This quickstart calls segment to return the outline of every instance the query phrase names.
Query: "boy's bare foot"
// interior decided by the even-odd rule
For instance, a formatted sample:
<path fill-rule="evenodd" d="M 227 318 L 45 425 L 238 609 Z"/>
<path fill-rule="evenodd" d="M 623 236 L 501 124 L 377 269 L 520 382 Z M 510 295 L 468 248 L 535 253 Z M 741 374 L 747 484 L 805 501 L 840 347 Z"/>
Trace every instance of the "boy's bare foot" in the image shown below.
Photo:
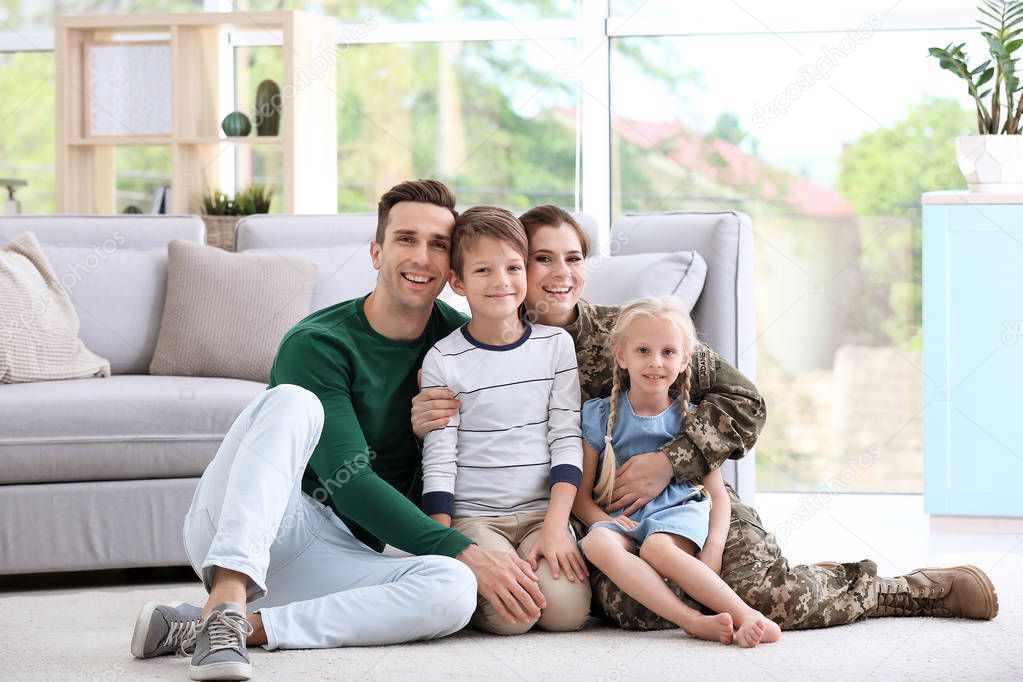
<path fill-rule="evenodd" d="M 696 616 L 681 627 L 688 634 L 709 641 L 718 641 L 723 644 L 731 644 L 733 637 L 733 620 L 730 614 L 724 613 L 718 615 L 708 616 Z"/>
<path fill-rule="evenodd" d="M 753 612 L 740 624 L 735 636 L 736 643 L 741 647 L 748 648 L 756 647 L 761 643 L 770 643 L 780 640 L 781 631 L 778 625 L 758 612 Z"/>

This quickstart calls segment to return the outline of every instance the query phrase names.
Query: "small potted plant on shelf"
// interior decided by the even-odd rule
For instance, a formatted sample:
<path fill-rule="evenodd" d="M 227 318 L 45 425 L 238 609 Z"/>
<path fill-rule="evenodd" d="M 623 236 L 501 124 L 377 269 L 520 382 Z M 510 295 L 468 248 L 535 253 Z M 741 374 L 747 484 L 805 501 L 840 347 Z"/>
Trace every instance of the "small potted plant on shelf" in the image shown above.
<path fill-rule="evenodd" d="M 205 194 L 202 199 L 203 209 L 202 218 L 206 226 L 207 244 L 229 251 L 235 251 L 235 235 L 237 223 L 242 216 L 269 212 L 273 191 L 261 185 L 253 185 L 245 189 L 237 191 L 233 200 L 223 192 L 218 190 Z"/>
<path fill-rule="evenodd" d="M 1015 72 L 1017 59 L 1013 56 L 1023 44 L 1023 1 L 983 0 L 978 21 L 991 58 L 974 68 L 969 66 L 963 43 L 929 48 L 929 54 L 939 60 L 940 66 L 966 81 L 969 94 L 976 108 L 979 135 L 958 136 L 956 143 L 958 165 L 971 191 L 992 193 L 1007 192 L 1023 192 L 1023 139 L 1020 135 L 1023 112 L 1023 97 L 1019 78 Z"/>

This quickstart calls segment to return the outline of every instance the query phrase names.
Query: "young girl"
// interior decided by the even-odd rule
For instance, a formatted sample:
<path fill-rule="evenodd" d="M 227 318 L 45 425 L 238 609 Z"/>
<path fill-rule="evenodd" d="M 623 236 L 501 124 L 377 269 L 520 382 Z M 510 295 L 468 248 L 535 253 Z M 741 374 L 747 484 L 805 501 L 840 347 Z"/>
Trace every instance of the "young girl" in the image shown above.
<path fill-rule="evenodd" d="M 616 468 L 634 455 L 653 451 L 677 435 L 689 403 L 689 357 L 697 342 L 694 324 L 676 299 L 640 299 L 623 309 L 611 334 L 615 365 L 611 397 L 589 400 L 582 407 L 584 470 L 573 511 L 590 529 L 580 544 L 586 557 L 620 588 L 648 608 L 697 637 L 729 644 L 734 639 L 744 648 L 780 639 L 780 627 L 746 604 L 718 577 L 731 508 L 719 469 L 705 476 L 701 485 L 673 483 L 633 515 L 611 517 L 603 507 L 611 500 Z M 705 616 L 685 605 L 663 581 L 668 577 L 700 603 L 720 613 L 716 616 Z"/>

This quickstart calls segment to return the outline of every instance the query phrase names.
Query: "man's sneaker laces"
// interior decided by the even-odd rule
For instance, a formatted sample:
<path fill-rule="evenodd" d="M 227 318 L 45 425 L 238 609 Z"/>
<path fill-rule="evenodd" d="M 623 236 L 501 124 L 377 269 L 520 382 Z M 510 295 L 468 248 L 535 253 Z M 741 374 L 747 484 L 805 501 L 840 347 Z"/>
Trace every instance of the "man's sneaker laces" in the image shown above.
<path fill-rule="evenodd" d="M 198 632 L 204 629 L 208 632 L 210 644 L 210 653 L 220 650 L 238 648 L 238 639 L 241 638 L 242 644 L 253 631 L 252 626 L 243 615 L 233 611 L 211 611 L 200 623 L 191 640 L 191 648 L 194 650 Z"/>
<path fill-rule="evenodd" d="M 161 646 L 173 646 L 176 648 L 175 655 L 180 656 L 190 656 L 194 650 L 196 643 L 200 623 L 196 621 L 174 621 L 169 623 L 169 632 L 161 644 Z"/>

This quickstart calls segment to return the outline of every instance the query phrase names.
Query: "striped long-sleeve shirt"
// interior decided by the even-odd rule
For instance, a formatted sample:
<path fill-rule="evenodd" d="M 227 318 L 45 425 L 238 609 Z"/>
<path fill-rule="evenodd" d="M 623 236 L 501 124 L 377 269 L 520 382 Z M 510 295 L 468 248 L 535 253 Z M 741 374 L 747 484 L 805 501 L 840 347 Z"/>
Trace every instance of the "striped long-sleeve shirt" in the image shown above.
<path fill-rule="evenodd" d="M 501 346 L 486 345 L 473 338 L 465 325 L 434 345 L 423 360 L 422 387 L 448 387 L 462 404 L 447 426 L 430 432 L 425 438 L 423 456 L 423 508 L 427 514 L 446 513 L 455 517 L 491 516 L 547 510 L 550 487 L 561 480 L 577 486 L 581 480 L 582 460 L 580 420 L 580 391 L 573 338 L 561 328 L 527 324 L 523 336 L 516 342 Z"/>

